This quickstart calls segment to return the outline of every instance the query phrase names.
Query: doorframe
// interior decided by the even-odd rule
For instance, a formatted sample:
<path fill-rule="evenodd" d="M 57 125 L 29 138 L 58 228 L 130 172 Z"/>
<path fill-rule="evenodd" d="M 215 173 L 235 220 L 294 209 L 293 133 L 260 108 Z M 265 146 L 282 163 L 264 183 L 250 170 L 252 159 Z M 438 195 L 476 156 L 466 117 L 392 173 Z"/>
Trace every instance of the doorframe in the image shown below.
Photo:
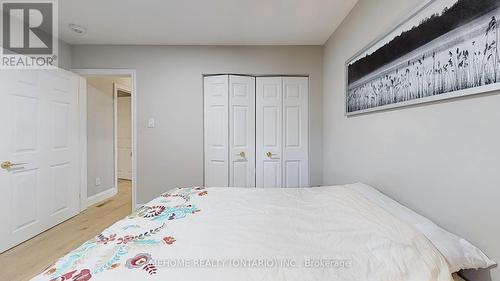
<path fill-rule="evenodd" d="M 132 89 L 125 85 L 118 83 L 114 82 L 116 83 L 113 83 L 113 91 L 114 99 L 113 97 L 114 117 L 114 156 L 115 168 L 115 186 L 118 187 L 118 164 L 119 166 L 118 159 L 118 91 L 128 92 L 132 97 Z M 131 119 L 131 123 L 132 125 L 132 121 Z M 132 172 L 134 172 L 133 169 Z M 133 152 L 132 155 L 133 157 Z"/>
<path fill-rule="evenodd" d="M 138 207 L 137 202 L 137 88 L 136 69 L 111 69 L 71 69 L 71 71 L 85 78 L 89 76 L 120 76 L 125 75 L 130 76 L 132 81 L 131 94 L 131 106 L 132 114 L 131 118 L 132 130 L 132 201 L 132 210 L 134 210 Z M 81 145 L 80 150 L 80 155 L 81 163 L 80 172 L 82 176 L 80 187 L 80 194 L 81 198 L 80 203 L 80 211 L 87 210 L 87 152 L 87 105 L 86 84 L 84 94 L 81 96 L 80 111 L 80 141 Z M 115 182 L 117 185 L 117 163 L 116 144 L 115 147 Z M 80 85 L 80 90 L 82 90 L 82 85 Z M 114 131 L 116 142 L 116 130 L 115 133 Z M 116 107 L 114 110 L 116 115 Z"/>

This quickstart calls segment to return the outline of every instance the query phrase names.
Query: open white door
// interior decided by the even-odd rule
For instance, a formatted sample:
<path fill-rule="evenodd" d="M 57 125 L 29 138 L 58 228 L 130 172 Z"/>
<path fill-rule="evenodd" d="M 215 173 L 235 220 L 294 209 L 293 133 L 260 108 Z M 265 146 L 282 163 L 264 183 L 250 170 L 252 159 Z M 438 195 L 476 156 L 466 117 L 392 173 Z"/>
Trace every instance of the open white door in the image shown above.
<path fill-rule="evenodd" d="M 116 129 L 115 134 L 117 149 L 116 148 L 117 175 L 119 179 L 132 180 L 132 116 L 131 89 L 115 83 L 114 86 L 114 96 L 116 105 L 115 112 L 115 123 Z"/>
<path fill-rule="evenodd" d="M 0 92 L 0 175 L 1 194 L 0 199 L 0 253 L 77 214 L 79 210 L 79 115 L 78 100 L 79 80 L 77 75 L 63 70 L 45 70 L 27 71 L 5 70 L 0 72 L 0 84 L 2 88 Z"/>
<path fill-rule="evenodd" d="M 229 178 L 229 186 L 234 187 L 255 187 L 255 77 L 229 75 L 229 157 L 230 161 Z"/>
<path fill-rule="evenodd" d="M 131 112 L 131 96 L 127 97 L 118 97 L 117 104 L 117 142 L 118 148 L 117 147 L 118 166 L 117 164 L 118 172 L 118 178 L 121 179 L 132 180 L 132 155 Z"/>
<path fill-rule="evenodd" d="M 281 187 L 282 178 L 281 174 L 282 140 L 282 77 L 258 77 L 256 81 L 256 162 L 256 187 Z"/>

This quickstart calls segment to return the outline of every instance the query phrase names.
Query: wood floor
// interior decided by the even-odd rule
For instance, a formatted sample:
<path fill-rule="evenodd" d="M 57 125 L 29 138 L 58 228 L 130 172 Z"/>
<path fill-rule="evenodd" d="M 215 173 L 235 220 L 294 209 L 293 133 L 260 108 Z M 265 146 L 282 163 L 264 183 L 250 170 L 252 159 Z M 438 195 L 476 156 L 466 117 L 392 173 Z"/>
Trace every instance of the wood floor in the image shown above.
<path fill-rule="evenodd" d="M 13 248 L 1 254 L 0 255 L 0 280 L 12 281 L 19 280 L 28 280 L 37 275 L 54 263 L 58 259 L 99 233 L 104 229 L 131 213 L 131 181 L 119 181 L 118 194 L 108 200 L 89 207 L 87 210 L 72 218 Z"/>

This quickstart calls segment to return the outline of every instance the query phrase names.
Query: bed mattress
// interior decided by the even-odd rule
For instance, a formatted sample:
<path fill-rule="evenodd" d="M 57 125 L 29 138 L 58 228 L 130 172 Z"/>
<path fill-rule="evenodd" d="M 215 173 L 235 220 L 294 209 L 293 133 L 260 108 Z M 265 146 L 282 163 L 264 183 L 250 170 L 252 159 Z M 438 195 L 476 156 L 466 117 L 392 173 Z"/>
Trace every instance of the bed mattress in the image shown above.
<path fill-rule="evenodd" d="M 268 281 L 293 280 L 334 280 L 433 281 L 453 281 L 446 262 L 424 235 L 369 201 L 357 192 L 342 186 L 300 189 L 228 188 L 214 188 L 192 187 L 172 190 L 153 200 L 128 217 L 116 223 L 62 258 L 32 280 L 203 280 L 208 281 L 243 280 Z"/>

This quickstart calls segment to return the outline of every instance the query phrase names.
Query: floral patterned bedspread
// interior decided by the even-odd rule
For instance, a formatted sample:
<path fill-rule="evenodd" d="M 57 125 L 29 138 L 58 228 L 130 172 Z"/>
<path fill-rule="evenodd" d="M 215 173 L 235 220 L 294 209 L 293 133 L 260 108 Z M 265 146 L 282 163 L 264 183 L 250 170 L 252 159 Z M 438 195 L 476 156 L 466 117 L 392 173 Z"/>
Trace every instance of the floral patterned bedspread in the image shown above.
<path fill-rule="evenodd" d="M 158 269 L 152 262 L 152 256 L 149 251 L 153 248 L 164 248 L 168 250 L 176 241 L 175 237 L 169 235 L 166 228 L 169 221 L 186 218 L 200 211 L 196 206 L 190 203 L 192 197 L 198 197 L 207 195 L 205 188 L 199 187 L 181 188 L 162 195 L 139 209 L 129 216 L 113 225 L 94 238 L 88 241 L 58 261 L 43 273 L 31 280 L 66 280 L 83 281 L 97 279 L 103 272 L 121 269 L 142 271 L 146 276 L 157 274 Z"/>
<path fill-rule="evenodd" d="M 294 280 L 363 281 L 452 281 L 446 261 L 428 240 L 411 226 L 401 221 L 366 199 L 360 194 L 345 186 L 313 188 L 206 188 L 200 187 L 178 188 L 163 194 L 68 254 L 33 279 L 37 281 L 70 280 L 74 281 L 103 280 L 249 281 L 290 281 Z"/>

